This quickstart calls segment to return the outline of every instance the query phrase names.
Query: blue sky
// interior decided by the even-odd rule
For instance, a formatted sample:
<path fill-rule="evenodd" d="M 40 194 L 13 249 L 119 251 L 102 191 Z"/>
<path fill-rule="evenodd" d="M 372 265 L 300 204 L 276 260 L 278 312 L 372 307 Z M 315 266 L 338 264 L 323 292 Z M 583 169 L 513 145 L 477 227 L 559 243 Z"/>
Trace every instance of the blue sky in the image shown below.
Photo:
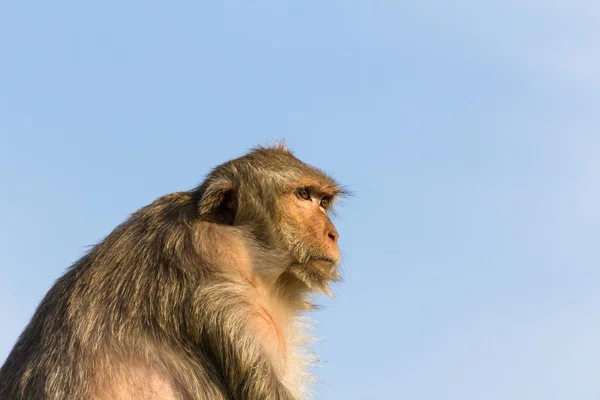
<path fill-rule="evenodd" d="M 63 1 L 46 2 L 5 1 L 0 4 L 0 299 L 0 360 L 4 359 L 44 294 L 65 269 L 132 212 L 162 194 L 194 187 L 213 166 L 273 139 L 284 139 L 300 158 L 330 172 L 356 194 L 345 202 L 336 221 L 344 254 L 344 283 L 335 287 L 336 299 L 318 298 L 324 309 L 314 314 L 322 341 L 315 347 L 325 362 L 317 368 L 317 399 L 598 399 L 600 388 L 600 116 L 600 2 L 581 0 L 481 2 L 473 1 L 441 2 L 357 1 L 249 2 Z"/>

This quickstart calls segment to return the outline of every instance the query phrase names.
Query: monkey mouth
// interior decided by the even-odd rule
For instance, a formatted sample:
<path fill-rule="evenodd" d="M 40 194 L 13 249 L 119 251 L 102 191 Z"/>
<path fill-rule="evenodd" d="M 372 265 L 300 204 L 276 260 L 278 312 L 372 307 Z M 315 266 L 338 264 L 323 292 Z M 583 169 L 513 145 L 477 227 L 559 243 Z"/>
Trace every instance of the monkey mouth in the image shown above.
<path fill-rule="evenodd" d="M 328 263 L 334 265 L 335 265 L 339 262 L 335 259 L 330 257 L 324 256 L 314 256 L 310 258 L 310 261 L 316 261 Z"/>

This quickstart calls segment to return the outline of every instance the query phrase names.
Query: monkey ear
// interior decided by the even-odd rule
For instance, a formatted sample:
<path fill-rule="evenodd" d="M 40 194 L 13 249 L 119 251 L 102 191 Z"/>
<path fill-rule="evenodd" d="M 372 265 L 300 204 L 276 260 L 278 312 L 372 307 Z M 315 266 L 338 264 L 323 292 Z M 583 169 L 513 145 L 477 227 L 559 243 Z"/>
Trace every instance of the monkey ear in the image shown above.
<path fill-rule="evenodd" d="M 231 181 L 222 180 L 210 183 L 202 195 L 200 200 L 199 211 L 201 216 L 216 223 L 231 225 L 234 223 L 238 206 L 238 201 L 236 191 Z"/>

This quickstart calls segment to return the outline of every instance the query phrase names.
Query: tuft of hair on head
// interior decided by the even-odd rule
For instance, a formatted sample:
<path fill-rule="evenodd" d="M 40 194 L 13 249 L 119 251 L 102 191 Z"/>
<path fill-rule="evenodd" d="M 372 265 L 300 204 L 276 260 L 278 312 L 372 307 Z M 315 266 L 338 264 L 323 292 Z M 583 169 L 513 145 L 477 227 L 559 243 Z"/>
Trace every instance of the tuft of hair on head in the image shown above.
<path fill-rule="evenodd" d="M 287 147 L 284 139 L 277 139 L 279 140 L 269 141 L 264 145 L 259 145 L 252 148 L 251 151 L 277 151 L 286 152 L 292 154 L 294 153 Z"/>

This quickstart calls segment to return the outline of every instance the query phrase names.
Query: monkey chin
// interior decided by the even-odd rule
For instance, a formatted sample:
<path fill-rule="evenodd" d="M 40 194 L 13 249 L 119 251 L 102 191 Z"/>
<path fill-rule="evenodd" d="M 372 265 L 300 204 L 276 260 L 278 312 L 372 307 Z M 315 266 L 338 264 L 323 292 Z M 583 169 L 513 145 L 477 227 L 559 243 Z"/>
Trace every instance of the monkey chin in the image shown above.
<path fill-rule="evenodd" d="M 290 270 L 299 280 L 305 284 L 308 291 L 324 294 L 332 299 L 334 296 L 330 288 L 330 283 L 340 281 L 341 279 L 338 266 L 340 261 L 330 257 L 319 256 L 309 258 L 306 262 L 293 264 Z"/>

